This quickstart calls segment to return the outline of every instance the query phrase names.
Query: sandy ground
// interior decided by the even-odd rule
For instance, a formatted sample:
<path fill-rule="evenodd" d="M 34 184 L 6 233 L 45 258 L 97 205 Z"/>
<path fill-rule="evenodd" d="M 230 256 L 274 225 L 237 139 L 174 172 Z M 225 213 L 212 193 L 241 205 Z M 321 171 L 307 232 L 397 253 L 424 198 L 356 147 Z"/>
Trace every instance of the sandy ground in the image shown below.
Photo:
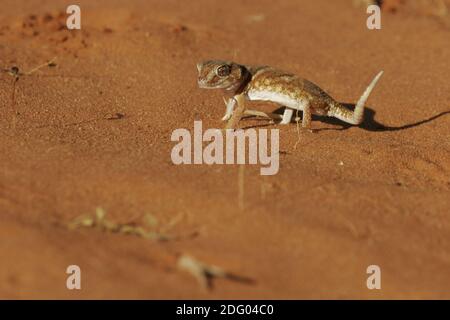
<path fill-rule="evenodd" d="M 393 7 L 382 14 L 382 31 L 368 31 L 365 10 L 348 0 L 225 1 L 123 1 L 115 0 L 79 1 L 82 9 L 82 31 L 65 30 L 65 10 L 70 1 L 46 1 L 2 0 L 0 9 L 0 66 L 29 70 L 57 55 L 56 65 L 18 79 L 12 104 L 13 78 L 5 72 L 0 75 L 0 298 L 430 298 L 450 298 L 450 30 L 445 17 L 390 1 Z M 221 91 L 198 90 L 196 62 L 205 59 L 228 59 L 248 64 L 266 64 L 294 72 L 320 85 L 339 101 L 355 103 L 376 72 L 386 71 L 369 100 L 365 123 L 359 127 L 343 127 L 340 122 L 314 118 L 313 127 L 322 131 L 298 136 L 295 124 L 280 127 L 280 172 L 274 176 L 260 176 L 258 165 L 244 167 L 244 209 L 238 207 L 239 166 L 173 166 L 170 156 L 172 131 L 177 128 L 193 128 L 193 120 L 202 120 L 204 128 L 222 127 L 223 104 Z M 157 229 L 181 238 L 164 242 L 86 228 L 70 230 L 65 225 L 82 214 L 94 214 L 97 207 L 103 207 L 111 222 L 141 225 L 147 213 L 158 219 Z M 210 289 L 203 288 L 191 274 L 176 267 L 179 255 L 185 255 L 252 279 L 251 283 L 215 278 Z M 66 290 L 66 267 L 72 264 L 81 266 L 82 290 Z M 373 264 L 382 267 L 382 290 L 366 289 L 366 267 Z M 254 119 L 244 121 L 242 127 L 262 124 Z M 261 110 L 270 110 L 274 106 L 261 105 Z"/>

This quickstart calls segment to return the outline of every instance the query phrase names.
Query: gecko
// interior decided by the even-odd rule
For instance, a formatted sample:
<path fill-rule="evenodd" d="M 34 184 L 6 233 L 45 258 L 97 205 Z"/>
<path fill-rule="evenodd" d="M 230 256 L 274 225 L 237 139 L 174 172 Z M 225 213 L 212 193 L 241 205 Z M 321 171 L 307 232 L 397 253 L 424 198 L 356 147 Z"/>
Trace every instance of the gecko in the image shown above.
<path fill-rule="evenodd" d="M 382 75 L 383 71 L 378 73 L 359 99 L 354 109 L 351 110 L 335 100 L 317 85 L 292 73 L 285 72 L 269 66 L 247 66 L 230 61 L 208 60 L 197 64 L 198 74 L 198 87 L 206 89 L 223 89 L 232 96 L 226 101 L 226 112 L 222 120 L 227 122 L 232 116 L 235 105 L 240 101 L 269 101 L 285 107 L 280 124 L 290 124 L 295 110 L 302 111 L 302 127 L 306 129 L 310 128 L 312 114 L 337 118 L 349 124 L 358 125 L 363 121 L 365 104 L 371 92 Z M 254 112 L 248 110 L 247 114 L 258 114 L 258 111 Z"/>

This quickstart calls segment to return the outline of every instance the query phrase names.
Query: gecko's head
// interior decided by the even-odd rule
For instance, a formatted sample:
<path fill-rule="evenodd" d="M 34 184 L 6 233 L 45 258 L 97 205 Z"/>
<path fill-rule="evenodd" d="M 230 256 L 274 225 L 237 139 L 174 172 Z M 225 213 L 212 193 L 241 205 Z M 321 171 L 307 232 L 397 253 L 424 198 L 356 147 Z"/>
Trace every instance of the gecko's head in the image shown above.
<path fill-rule="evenodd" d="M 200 88 L 213 89 L 218 89 L 237 90 L 246 79 L 246 72 L 245 67 L 232 62 L 215 60 L 209 60 L 197 64 L 198 74 L 198 84 Z"/>

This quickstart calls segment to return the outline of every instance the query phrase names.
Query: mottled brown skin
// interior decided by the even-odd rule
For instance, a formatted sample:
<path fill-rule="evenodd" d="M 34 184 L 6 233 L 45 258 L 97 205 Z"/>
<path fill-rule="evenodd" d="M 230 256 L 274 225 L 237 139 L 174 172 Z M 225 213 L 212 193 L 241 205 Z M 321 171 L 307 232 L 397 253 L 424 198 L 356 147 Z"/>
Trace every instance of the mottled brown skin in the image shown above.
<path fill-rule="evenodd" d="M 196 64 L 199 72 L 198 83 L 200 88 L 213 89 L 224 89 L 234 96 L 241 95 L 250 100 L 261 100 L 274 102 L 286 107 L 281 124 L 286 124 L 290 122 L 294 110 L 301 110 L 303 114 L 302 127 L 310 127 L 311 113 L 323 116 L 332 116 L 351 124 L 360 124 L 363 118 L 364 104 L 373 88 L 383 72 L 377 75 L 361 97 L 354 111 L 348 109 L 335 100 L 314 83 L 290 73 L 284 72 L 268 66 L 262 66 L 254 67 L 241 65 L 230 61 L 211 60 Z M 227 112 L 223 120 L 229 120 L 235 102 L 230 99 L 227 105 Z"/>
<path fill-rule="evenodd" d="M 310 104 L 312 114 L 326 115 L 332 104 L 340 104 L 337 102 L 319 87 L 313 83 L 305 79 L 299 77 L 293 74 L 288 73 L 269 67 L 260 67 L 253 70 L 250 69 L 253 76 L 252 79 L 245 88 L 244 93 L 248 93 L 251 90 L 272 90 L 286 95 L 296 100 L 303 99 L 307 99 Z"/>

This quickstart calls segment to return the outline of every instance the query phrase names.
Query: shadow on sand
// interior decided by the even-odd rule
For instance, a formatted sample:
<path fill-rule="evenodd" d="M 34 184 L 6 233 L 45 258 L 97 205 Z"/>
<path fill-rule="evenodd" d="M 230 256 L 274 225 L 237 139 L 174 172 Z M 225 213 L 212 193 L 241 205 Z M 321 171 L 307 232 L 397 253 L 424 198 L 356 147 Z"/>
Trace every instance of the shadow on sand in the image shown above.
<path fill-rule="evenodd" d="M 403 125 L 399 126 L 388 126 L 381 123 L 375 120 L 376 111 L 366 106 L 364 116 L 364 121 L 358 127 L 365 130 L 370 131 L 378 132 L 387 131 L 397 131 L 404 130 L 419 126 L 437 119 L 445 115 L 450 114 L 450 110 L 441 112 L 426 119 L 421 120 L 416 122 Z M 319 128 L 313 130 L 316 132 L 328 130 L 347 130 L 355 125 L 348 124 L 338 119 L 330 117 L 319 116 L 313 115 L 312 118 L 313 121 L 320 121 L 324 123 L 341 126 L 338 128 Z M 272 125 L 269 123 L 267 124 L 257 125 L 245 127 L 244 129 L 267 126 Z M 341 103 L 346 107 L 353 110 L 356 104 L 346 103 Z M 284 106 L 275 110 L 274 113 L 278 114 L 282 114 L 284 111 Z"/>
<path fill-rule="evenodd" d="M 450 110 L 441 112 L 428 118 L 412 123 L 406 124 L 399 126 L 388 126 L 381 123 L 375 120 L 376 111 L 370 108 L 366 107 L 364 115 L 364 120 L 358 127 L 365 130 L 370 131 L 397 131 L 404 130 L 419 126 L 437 119 L 445 115 L 450 114 Z M 340 125 L 342 128 L 329 128 L 317 129 L 317 131 L 326 130 L 344 130 L 348 129 L 354 125 L 347 124 L 337 119 L 329 117 L 316 117 L 317 120 L 320 120 L 325 123 L 336 125 Z M 353 110 L 356 104 L 345 103 L 341 103 L 346 107 Z"/>

